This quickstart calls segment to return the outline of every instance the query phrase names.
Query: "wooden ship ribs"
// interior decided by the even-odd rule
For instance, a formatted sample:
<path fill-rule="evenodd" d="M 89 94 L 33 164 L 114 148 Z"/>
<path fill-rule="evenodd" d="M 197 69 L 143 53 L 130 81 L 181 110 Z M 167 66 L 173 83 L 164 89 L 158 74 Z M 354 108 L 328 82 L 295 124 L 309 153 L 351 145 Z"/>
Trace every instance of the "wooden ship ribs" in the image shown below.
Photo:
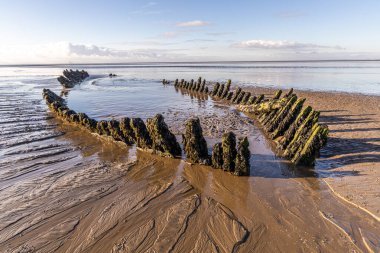
<path fill-rule="evenodd" d="M 98 121 L 89 117 L 84 113 L 78 113 L 68 108 L 64 99 L 48 89 L 43 89 L 43 97 L 49 107 L 57 116 L 65 121 L 82 127 L 95 134 L 109 138 L 115 141 L 123 142 L 127 145 L 131 145 L 135 144 L 138 148 L 163 156 L 175 158 L 182 157 L 182 150 L 180 145 L 177 141 L 176 136 L 170 131 L 161 114 L 157 114 L 155 117 L 147 119 L 146 123 L 140 118 L 121 118 L 119 121 L 114 119 L 108 121 L 104 120 Z M 246 176 L 250 174 L 250 165 L 249 161 L 250 157 L 249 148 L 249 144 L 247 138 L 239 139 L 237 146 L 235 134 L 231 132 L 227 133 L 228 139 L 224 135 L 221 143 L 222 149 L 213 151 L 211 157 L 208 153 L 207 143 L 203 136 L 202 129 L 198 118 L 190 118 L 186 123 L 186 129 L 183 135 L 183 145 L 186 156 L 188 162 L 196 164 L 211 165 L 215 168 L 219 168 L 239 176 Z M 218 164 L 213 163 L 215 156 L 218 156 Z"/>
<path fill-rule="evenodd" d="M 86 71 L 82 70 L 81 71 L 77 70 L 75 70 L 75 71 L 71 69 L 69 70 L 65 69 L 67 70 L 64 70 L 62 75 L 57 78 L 57 79 L 61 85 L 65 88 L 73 88 L 75 85 L 80 83 L 84 81 L 89 75 Z"/>
<path fill-rule="evenodd" d="M 320 124 L 318 121 L 320 112 L 315 110 L 309 106 L 304 106 L 305 98 L 299 98 L 294 94 L 292 89 L 282 96 L 282 90 L 278 90 L 271 99 L 266 99 L 263 94 L 259 95 L 252 94 L 238 87 L 233 91 L 231 91 L 231 79 L 224 84 L 216 83 L 210 89 L 206 80 L 199 77 L 197 81 L 192 80 L 188 81 L 177 79 L 173 82 L 163 79 L 163 85 L 174 84 L 175 88 L 207 94 L 213 98 L 223 100 L 235 105 L 237 109 L 248 114 L 258 122 L 268 138 L 270 138 L 276 145 L 276 149 L 277 155 L 287 158 L 294 164 L 308 166 L 314 165 L 316 159 L 319 155 L 320 149 L 326 144 L 329 130 L 327 125 Z M 214 151 L 219 148 L 218 144 L 215 144 Z"/>

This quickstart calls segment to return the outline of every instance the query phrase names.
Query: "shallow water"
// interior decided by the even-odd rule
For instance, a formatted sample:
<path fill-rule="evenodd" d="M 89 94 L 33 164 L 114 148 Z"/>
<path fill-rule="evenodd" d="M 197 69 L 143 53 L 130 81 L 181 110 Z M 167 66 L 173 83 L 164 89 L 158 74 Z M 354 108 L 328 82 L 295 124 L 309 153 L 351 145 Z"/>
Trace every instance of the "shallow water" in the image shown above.
<path fill-rule="evenodd" d="M 37 73 L 33 71 L 17 77 L 3 77 L 0 82 L 0 131 L 0 192 L 0 250 L 12 252 L 24 251 L 97 252 L 166 252 L 171 250 L 175 252 L 272 252 L 276 251 L 293 252 L 297 251 L 318 252 L 378 251 L 380 247 L 380 226 L 371 216 L 334 196 L 324 182 L 311 171 L 294 170 L 274 155 L 269 144 L 251 120 L 241 115 L 232 108 L 206 97 L 201 97 L 176 90 L 171 86 L 164 86 L 154 78 L 139 79 L 127 70 L 117 72 L 119 77 L 111 79 L 105 76 L 111 69 L 96 69 L 98 75 L 64 94 L 72 109 L 98 119 L 127 116 L 151 117 L 158 113 L 163 113 L 165 120 L 178 137 L 183 131 L 185 119 L 190 116 L 199 116 L 209 145 L 219 140 L 224 130 L 231 129 L 239 135 L 249 135 L 251 154 L 251 177 L 236 177 L 224 172 L 203 166 L 191 166 L 178 159 L 161 158 L 99 138 L 81 129 L 54 119 L 41 98 L 41 88 L 50 88 L 59 94 L 62 90 L 55 79 L 56 71 L 37 68 Z"/>
<path fill-rule="evenodd" d="M 93 65 L 58 65 L 28 66 L 12 67 L 6 66 L 0 67 L 0 77 L 3 79 L 8 76 L 12 77 L 17 76 L 40 75 L 48 75 L 52 74 L 59 75 L 63 68 L 76 68 L 85 69 L 89 71 L 91 75 L 111 73 L 121 74 L 127 78 L 150 79 L 156 80 L 164 78 L 168 79 L 183 78 L 187 79 L 196 78 L 200 76 L 208 80 L 217 81 L 224 81 L 231 78 L 234 84 L 252 86 L 291 88 L 303 90 L 331 91 L 350 92 L 375 95 L 380 95 L 380 61 L 323 61 L 321 62 L 231 62 L 209 63 L 169 63 L 113 64 L 103 65 L 99 64 Z"/>

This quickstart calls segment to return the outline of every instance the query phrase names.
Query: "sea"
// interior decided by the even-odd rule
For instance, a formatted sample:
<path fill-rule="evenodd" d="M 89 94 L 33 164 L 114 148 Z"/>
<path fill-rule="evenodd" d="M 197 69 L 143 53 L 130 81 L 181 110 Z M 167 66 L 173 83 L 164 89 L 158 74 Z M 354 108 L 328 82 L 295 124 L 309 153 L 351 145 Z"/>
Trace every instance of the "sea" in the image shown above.
<path fill-rule="evenodd" d="M 301 90 L 326 91 L 357 93 L 380 96 L 380 61 L 299 61 L 295 62 L 192 62 L 170 63 L 137 63 L 115 64 L 66 64 L 44 65 L 22 65 L 14 66 L 6 65 L 0 66 L 0 82 L 13 83 L 12 88 L 20 81 L 24 82 L 28 80 L 33 81 L 59 75 L 63 69 L 85 69 L 92 75 L 102 75 L 113 73 L 129 79 L 159 80 L 164 79 L 197 79 L 199 76 L 209 81 L 221 82 L 231 79 L 233 84 L 244 86 L 272 87 L 285 89 L 290 88 Z"/>

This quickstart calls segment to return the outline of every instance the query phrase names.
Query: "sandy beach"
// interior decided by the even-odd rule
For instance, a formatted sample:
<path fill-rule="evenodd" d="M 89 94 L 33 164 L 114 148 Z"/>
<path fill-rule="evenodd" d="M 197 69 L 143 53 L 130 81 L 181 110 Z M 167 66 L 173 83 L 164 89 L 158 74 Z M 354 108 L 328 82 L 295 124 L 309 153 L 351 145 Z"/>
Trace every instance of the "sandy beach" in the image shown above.
<path fill-rule="evenodd" d="M 216 1 L 166 1 L 158 0 L 74 1 L 13 0 L 0 2 L 0 253 L 299 253 L 380 253 L 380 36 L 378 32 L 380 1 Z"/>
<path fill-rule="evenodd" d="M 322 112 L 321 122 L 328 124 L 331 131 L 327 146 L 323 149 L 314 169 L 294 169 L 284 160 L 276 156 L 269 141 L 260 130 L 254 119 L 246 118 L 232 106 L 204 97 L 156 84 L 151 88 L 154 95 L 161 91 L 172 100 L 163 114 L 168 124 L 179 140 L 184 128 L 183 121 L 190 116 L 199 116 L 209 147 L 217 140 L 226 129 L 232 129 L 239 135 L 249 135 L 252 167 L 250 177 L 238 177 L 207 166 L 189 164 L 180 159 L 163 158 L 92 134 L 86 130 L 58 120 L 42 101 L 40 93 L 44 87 L 53 88 L 59 95 L 60 87 L 49 79 L 40 83 L 30 91 L 3 92 L 1 98 L 1 142 L 0 249 L 5 252 L 272 252 L 377 252 L 380 248 L 378 167 L 379 155 L 379 128 L 379 97 L 333 93 L 294 91 L 300 96 L 307 97 L 307 102 Z M 126 108 L 123 103 L 131 106 L 140 101 L 137 90 L 136 101 L 110 98 L 109 103 L 88 103 L 95 97 L 85 96 L 94 83 L 65 93 L 70 105 L 84 112 L 101 117 L 118 117 L 127 112 L 114 109 Z M 257 94 L 274 94 L 272 89 L 250 88 Z M 142 109 L 136 113 L 147 117 L 156 112 Z M 98 99 L 109 99 L 97 90 L 90 94 L 99 94 Z M 150 95 L 143 85 L 144 96 Z M 100 84 L 108 80 L 100 76 Z"/>

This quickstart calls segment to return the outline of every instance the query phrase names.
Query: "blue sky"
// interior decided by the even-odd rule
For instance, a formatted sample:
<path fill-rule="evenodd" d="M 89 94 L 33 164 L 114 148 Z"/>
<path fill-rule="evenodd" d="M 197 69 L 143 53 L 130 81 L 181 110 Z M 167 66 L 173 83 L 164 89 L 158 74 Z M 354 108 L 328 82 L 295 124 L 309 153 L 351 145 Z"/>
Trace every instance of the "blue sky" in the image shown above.
<path fill-rule="evenodd" d="M 67 0 L 1 0 L 0 5 L 0 64 L 43 63 L 166 61 L 258 60 L 299 60 L 322 59 L 380 59 L 380 1 L 371 0 L 363 1 L 344 0 L 262 1 L 202 1 L 198 0 L 154 1 L 116 1 L 84 0 L 79 1 Z"/>

